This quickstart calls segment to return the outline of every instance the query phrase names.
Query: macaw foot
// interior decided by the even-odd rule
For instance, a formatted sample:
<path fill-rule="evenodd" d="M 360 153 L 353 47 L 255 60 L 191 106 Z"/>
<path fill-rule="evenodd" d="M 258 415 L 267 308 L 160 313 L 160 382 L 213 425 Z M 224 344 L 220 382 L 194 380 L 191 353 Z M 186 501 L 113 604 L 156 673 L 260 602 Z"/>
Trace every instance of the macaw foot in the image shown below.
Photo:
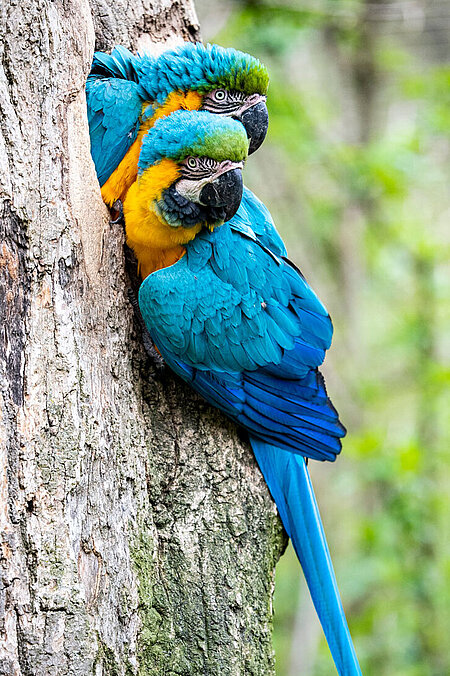
<path fill-rule="evenodd" d="M 123 210 L 123 206 L 122 201 L 119 199 L 114 202 L 111 208 L 111 217 L 110 224 L 113 225 L 118 224 L 124 227 L 125 225 Z"/>
<path fill-rule="evenodd" d="M 133 308 L 135 319 L 141 332 L 142 343 L 154 369 L 156 375 L 162 375 L 166 370 L 166 365 L 162 357 L 154 344 L 145 324 L 141 313 L 136 295 L 133 289 L 129 288 L 128 293 L 129 300 Z"/>

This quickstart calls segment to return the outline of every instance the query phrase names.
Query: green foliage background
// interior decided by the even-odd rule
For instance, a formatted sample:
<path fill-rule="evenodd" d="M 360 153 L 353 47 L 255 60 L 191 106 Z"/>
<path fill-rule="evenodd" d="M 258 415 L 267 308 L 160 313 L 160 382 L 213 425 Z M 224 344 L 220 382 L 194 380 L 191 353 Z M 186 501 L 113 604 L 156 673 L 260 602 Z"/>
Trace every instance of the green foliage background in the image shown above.
<path fill-rule="evenodd" d="M 265 145 L 247 162 L 246 182 L 268 206 L 293 258 L 328 307 L 335 323 L 334 344 L 326 360 L 327 387 L 349 431 L 340 460 L 332 466 L 313 464 L 312 472 L 350 626 L 365 676 L 442 676 L 450 673 L 449 482 L 449 371 L 444 367 L 448 246 L 450 211 L 450 87 L 449 50 L 450 6 L 447 2 L 383 3 L 349 0 L 221 2 L 196 2 L 205 38 L 255 54 L 268 66 L 271 78 L 268 102 L 271 123 Z M 274 634 L 278 676 L 305 674 L 324 676 L 334 672 L 328 650 L 309 604 L 296 558 L 289 550 L 277 568 Z"/>

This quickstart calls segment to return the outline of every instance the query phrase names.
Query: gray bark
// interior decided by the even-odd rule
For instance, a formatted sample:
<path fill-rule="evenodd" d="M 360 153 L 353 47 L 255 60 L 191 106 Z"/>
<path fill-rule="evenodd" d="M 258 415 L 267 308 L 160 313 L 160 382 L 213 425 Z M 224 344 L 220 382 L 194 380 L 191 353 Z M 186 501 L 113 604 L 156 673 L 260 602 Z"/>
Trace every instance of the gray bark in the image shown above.
<path fill-rule="evenodd" d="M 133 48 L 179 36 L 188 39 L 198 35 L 194 8 L 189 0 L 114 0 L 58 0 L 11 0 L 2 6 L 0 34 L 0 385 L 0 536 L 2 545 L 0 597 L 0 674 L 16 675 L 231 674 L 273 674 L 271 639 L 271 601 L 274 566 L 284 542 L 275 510 L 247 443 L 234 426 L 171 375 L 155 381 L 135 331 L 127 296 L 129 281 L 124 262 L 123 232 L 109 222 L 90 157 L 84 91 L 94 47 L 109 49 L 117 42 Z"/>

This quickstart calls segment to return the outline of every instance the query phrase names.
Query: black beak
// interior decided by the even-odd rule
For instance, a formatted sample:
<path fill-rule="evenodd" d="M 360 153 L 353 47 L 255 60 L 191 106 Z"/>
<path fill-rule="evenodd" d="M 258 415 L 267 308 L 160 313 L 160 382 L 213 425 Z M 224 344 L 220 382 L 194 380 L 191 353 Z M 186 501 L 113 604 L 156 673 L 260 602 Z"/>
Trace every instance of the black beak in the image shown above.
<path fill-rule="evenodd" d="M 224 222 L 230 220 L 234 215 L 238 209 L 242 198 L 243 190 L 243 181 L 241 169 L 233 169 L 224 173 L 212 182 L 204 186 L 200 193 L 200 203 L 206 206 L 217 208 L 224 213 Z"/>
<path fill-rule="evenodd" d="M 264 140 L 268 127 L 268 113 L 265 101 L 261 101 L 246 110 L 237 119 L 244 125 L 250 142 L 249 145 L 249 154 L 251 154 L 258 149 Z"/>

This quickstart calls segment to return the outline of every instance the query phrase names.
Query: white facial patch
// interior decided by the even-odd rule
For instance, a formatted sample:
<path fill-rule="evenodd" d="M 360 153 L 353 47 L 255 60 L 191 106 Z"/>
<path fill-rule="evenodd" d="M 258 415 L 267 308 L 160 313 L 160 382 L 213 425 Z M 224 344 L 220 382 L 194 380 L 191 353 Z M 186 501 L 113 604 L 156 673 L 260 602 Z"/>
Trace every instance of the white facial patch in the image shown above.
<path fill-rule="evenodd" d="M 233 162 L 229 160 L 226 160 L 217 165 L 216 170 L 208 176 L 200 179 L 196 179 L 182 178 L 174 184 L 178 193 L 193 202 L 199 202 L 200 194 L 203 187 L 209 183 L 211 183 L 223 174 L 234 169 L 243 169 L 243 162 Z"/>
<path fill-rule="evenodd" d="M 255 93 L 250 96 L 248 96 L 241 107 L 236 111 L 232 114 L 238 117 L 241 114 L 258 103 L 262 101 L 266 102 L 266 96 Z"/>

